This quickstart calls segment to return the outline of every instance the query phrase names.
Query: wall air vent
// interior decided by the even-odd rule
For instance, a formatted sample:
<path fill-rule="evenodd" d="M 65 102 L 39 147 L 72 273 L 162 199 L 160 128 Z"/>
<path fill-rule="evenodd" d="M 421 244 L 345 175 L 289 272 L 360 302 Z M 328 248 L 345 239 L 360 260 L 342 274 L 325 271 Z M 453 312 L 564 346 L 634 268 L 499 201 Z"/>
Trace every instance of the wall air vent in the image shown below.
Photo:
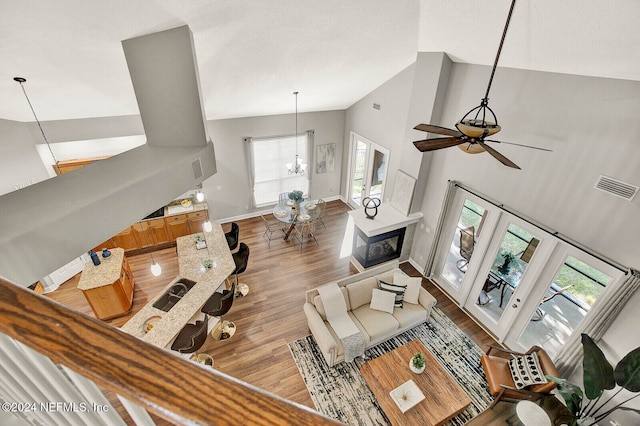
<path fill-rule="evenodd" d="M 595 185 L 595 188 L 602 191 L 624 199 L 631 202 L 640 189 L 640 187 L 606 176 L 601 175 Z"/>
<path fill-rule="evenodd" d="M 192 162 L 192 168 L 195 181 L 196 180 L 200 180 L 203 176 L 202 166 L 201 164 L 200 157 Z"/>

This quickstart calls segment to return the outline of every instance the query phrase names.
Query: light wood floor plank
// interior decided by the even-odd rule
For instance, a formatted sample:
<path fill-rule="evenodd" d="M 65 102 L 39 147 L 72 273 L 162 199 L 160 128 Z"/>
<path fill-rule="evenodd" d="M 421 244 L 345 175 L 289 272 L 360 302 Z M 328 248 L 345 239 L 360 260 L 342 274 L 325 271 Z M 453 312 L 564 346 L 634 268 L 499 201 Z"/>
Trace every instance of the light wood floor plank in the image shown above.
<path fill-rule="evenodd" d="M 316 234 L 318 245 L 311 241 L 301 249 L 294 241 L 284 241 L 282 237 L 271 240 L 271 247 L 263 236 L 264 228 L 260 217 L 238 221 L 240 228 L 240 241 L 251 247 L 247 271 L 239 276 L 240 281 L 248 284 L 251 290 L 246 297 L 236 299 L 232 308 L 223 318 L 234 321 L 238 329 L 233 338 L 220 342 L 208 337 L 201 351 L 212 355 L 218 370 L 295 402 L 315 408 L 286 344 L 310 334 L 302 308 L 307 290 L 357 272 L 350 264 L 348 258 L 338 258 L 350 208 L 340 201 L 327 202 L 326 230 L 320 225 Z M 154 277 L 150 271 L 150 254 L 142 254 L 128 257 L 136 283 L 132 312 L 128 315 L 108 321 L 113 326 L 120 327 L 179 274 L 175 247 L 154 252 L 152 257 L 163 267 L 162 276 Z M 423 278 L 423 286 L 437 298 L 439 307 L 473 340 L 483 348 L 496 342 L 430 282 Z M 48 296 L 82 313 L 94 316 L 81 291 L 77 290 L 78 275 L 65 283 Z M 409 263 L 402 263 L 401 268 L 411 276 L 421 276 Z M 222 224 L 226 231 L 231 224 Z"/>

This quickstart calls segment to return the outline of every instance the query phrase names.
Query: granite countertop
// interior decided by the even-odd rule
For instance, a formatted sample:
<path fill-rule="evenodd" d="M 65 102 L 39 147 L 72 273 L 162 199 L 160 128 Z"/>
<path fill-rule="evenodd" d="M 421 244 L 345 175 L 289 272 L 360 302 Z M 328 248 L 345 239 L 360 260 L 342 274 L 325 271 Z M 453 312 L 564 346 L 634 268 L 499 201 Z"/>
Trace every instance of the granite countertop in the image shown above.
<path fill-rule="evenodd" d="M 207 243 L 207 249 L 195 250 L 195 234 L 177 238 L 177 245 L 179 268 L 179 276 L 174 279 L 135 315 L 120 329 L 149 343 L 162 347 L 169 345 L 182 328 L 194 315 L 198 313 L 206 301 L 220 286 L 224 284 L 226 279 L 235 268 L 235 264 L 225 238 L 221 225 L 212 221 L 213 228 L 211 232 L 201 233 Z M 154 308 L 153 304 L 176 282 L 183 277 L 196 282 L 192 289 L 177 303 L 167 312 Z M 201 265 L 204 258 L 210 258 L 214 266 L 208 270 Z M 153 318 L 153 328 L 145 333 L 144 326 L 150 318 Z"/>
<path fill-rule="evenodd" d="M 77 286 L 78 289 L 85 290 L 89 290 L 113 284 L 116 280 L 120 278 L 124 256 L 124 249 L 120 248 L 112 248 L 110 258 L 104 259 L 100 253 L 97 254 L 101 262 L 97 267 L 90 261 L 85 264 Z"/>

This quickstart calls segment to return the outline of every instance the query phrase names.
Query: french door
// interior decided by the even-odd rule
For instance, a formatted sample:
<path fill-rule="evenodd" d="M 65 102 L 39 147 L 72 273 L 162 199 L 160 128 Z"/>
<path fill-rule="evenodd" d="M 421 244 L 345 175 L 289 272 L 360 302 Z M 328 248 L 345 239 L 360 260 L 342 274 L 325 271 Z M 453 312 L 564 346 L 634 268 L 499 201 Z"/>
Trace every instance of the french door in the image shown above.
<path fill-rule="evenodd" d="M 538 303 L 532 302 L 537 280 L 557 242 L 552 238 L 548 238 L 537 228 L 505 212 L 501 212 L 500 217 L 493 231 L 490 242 L 483 255 L 464 303 L 464 308 L 493 333 L 499 341 L 503 341 L 518 318 L 530 318 Z"/>
<path fill-rule="evenodd" d="M 389 151 L 378 145 L 357 134 L 352 132 L 350 140 L 350 157 L 349 178 L 347 191 L 348 195 L 348 204 L 354 208 L 358 208 L 362 206 L 362 199 L 369 197 L 375 197 L 382 200 L 388 168 Z"/>
<path fill-rule="evenodd" d="M 464 190 L 458 190 L 453 199 L 443 226 L 434 264 L 432 277 L 445 292 L 498 339 L 513 350 L 526 350 L 535 344 L 541 346 L 553 357 L 558 354 L 563 345 L 588 315 L 592 305 L 615 290 L 615 285 L 611 285 L 623 276 L 621 271 L 588 253 Z"/>

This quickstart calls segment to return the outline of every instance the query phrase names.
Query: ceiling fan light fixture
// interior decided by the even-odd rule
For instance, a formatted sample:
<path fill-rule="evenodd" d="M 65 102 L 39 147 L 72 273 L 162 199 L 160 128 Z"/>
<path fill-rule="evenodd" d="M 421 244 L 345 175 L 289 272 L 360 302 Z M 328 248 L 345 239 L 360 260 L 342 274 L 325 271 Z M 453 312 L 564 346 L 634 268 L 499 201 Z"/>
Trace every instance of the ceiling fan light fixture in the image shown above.
<path fill-rule="evenodd" d="M 501 129 L 501 127 L 495 123 L 481 120 L 473 119 L 468 119 L 466 120 L 462 120 L 456 124 L 456 128 L 462 133 L 467 136 L 471 138 L 477 138 L 489 136 L 498 133 Z"/>
<path fill-rule="evenodd" d="M 469 142 L 467 142 L 459 145 L 457 145 L 459 149 L 468 154 L 478 154 L 486 151 L 479 145 L 480 144 Z"/>

